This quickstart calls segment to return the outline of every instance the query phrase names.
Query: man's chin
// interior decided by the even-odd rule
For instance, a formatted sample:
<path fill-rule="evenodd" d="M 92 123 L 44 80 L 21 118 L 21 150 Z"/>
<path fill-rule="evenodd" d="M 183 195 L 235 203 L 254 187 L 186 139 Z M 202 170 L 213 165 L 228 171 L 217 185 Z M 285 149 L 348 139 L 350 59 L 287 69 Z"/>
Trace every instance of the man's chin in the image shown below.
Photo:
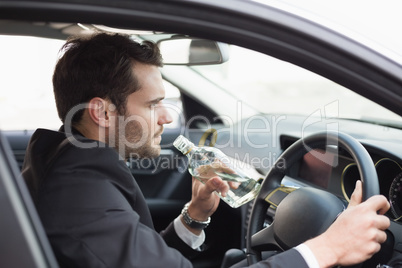
<path fill-rule="evenodd" d="M 147 145 L 149 146 L 145 147 L 138 148 L 134 150 L 128 150 L 126 149 L 125 155 L 127 159 L 127 160 L 132 159 L 151 158 L 155 158 L 159 156 L 161 152 L 161 146 L 159 145 Z"/>
<path fill-rule="evenodd" d="M 159 145 L 153 145 L 151 146 L 141 154 L 140 153 L 140 158 L 155 158 L 159 156 L 161 152 L 161 146 Z"/>
<path fill-rule="evenodd" d="M 161 146 L 159 145 L 154 145 L 152 149 L 153 153 L 153 157 L 157 157 L 160 156 L 161 150 Z"/>

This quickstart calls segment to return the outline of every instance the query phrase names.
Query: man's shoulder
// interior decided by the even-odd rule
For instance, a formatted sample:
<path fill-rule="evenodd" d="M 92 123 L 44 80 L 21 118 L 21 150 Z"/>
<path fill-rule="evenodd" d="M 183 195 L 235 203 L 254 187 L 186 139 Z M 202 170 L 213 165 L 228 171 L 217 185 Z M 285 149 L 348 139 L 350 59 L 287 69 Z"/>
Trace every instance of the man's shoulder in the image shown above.
<path fill-rule="evenodd" d="M 94 149 L 98 148 L 101 149 L 106 148 L 110 148 L 108 145 L 100 141 L 91 139 L 84 136 L 76 131 L 69 132 L 38 128 L 32 135 L 30 141 L 30 145 L 35 145 L 36 149 L 42 150 L 42 151 L 46 150 L 50 147 L 60 146 L 63 147 L 75 147 L 79 149 Z"/>
<path fill-rule="evenodd" d="M 48 130 L 38 130 L 43 140 L 47 140 L 47 147 L 51 147 L 51 150 L 44 149 L 48 151 L 53 151 L 51 157 L 55 162 L 58 158 L 64 165 L 65 161 L 73 163 L 77 165 L 94 162 L 101 166 L 120 165 L 124 165 L 124 162 L 115 149 L 100 141 L 87 138 L 79 133 L 75 132 L 50 131 Z"/>
<path fill-rule="evenodd" d="M 38 129 L 33 134 L 27 149 L 23 169 L 30 172 L 35 177 L 44 177 L 50 170 L 59 169 L 79 169 L 83 168 L 90 169 L 108 169 L 112 167 L 116 171 L 120 170 L 126 172 L 127 167 L 120 157 L 116 150 L 101 142 L 87 138 L 79 134 L 70 134 L 60 131 L 56 131 L 45 129 Z"/>
<path fill-rule="evenodd" d="M 30 141 L 26 152 L 36 155 L 47 155 L 52 158 L 57 157 L 57 155 L 69 150 L 75 151 L 81 154 L 112 154 L 114 155 L 118 153 L 106 144 L 96 140 L 90 139 L 78 133 L 67 133 L 62 131 L 58 131 L 46 129 L 37 129 L 33 134 Z"/>

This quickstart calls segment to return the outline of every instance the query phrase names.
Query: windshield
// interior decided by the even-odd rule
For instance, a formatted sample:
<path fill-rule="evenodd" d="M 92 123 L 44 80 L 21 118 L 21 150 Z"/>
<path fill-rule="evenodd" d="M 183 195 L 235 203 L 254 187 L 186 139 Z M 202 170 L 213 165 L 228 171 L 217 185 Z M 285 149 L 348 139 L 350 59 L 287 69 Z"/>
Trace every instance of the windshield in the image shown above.
<path fill-rule="evenodd" d="M 325 107 L 337 107 L 331 110 L 331 117 L 335 117 L 374 122 L 383 125 L 393 125 L 402 126 L 402 118 L 398 115 L 338 84 L 297 66 L 251 50 L 231 45 L 230 50 L 230 58 L 228 62 L 220 65 L 198 66 L 191 67 L 203 76 L 217 84 L 241 101 L 254 108 L 260 113 L 267 114 L 292 114 L 308 116 Z"/>

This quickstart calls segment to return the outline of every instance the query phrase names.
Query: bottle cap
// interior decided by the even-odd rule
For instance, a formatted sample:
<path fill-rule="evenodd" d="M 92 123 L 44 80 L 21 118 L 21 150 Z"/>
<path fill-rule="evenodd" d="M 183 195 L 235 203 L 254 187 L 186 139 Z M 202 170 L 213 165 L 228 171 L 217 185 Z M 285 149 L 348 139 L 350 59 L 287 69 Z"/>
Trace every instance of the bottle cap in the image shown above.
<path fill-rule="evenodd" d="M 182 135 L 181 135 L 176 138 L 176 139 L 173 143 L 174 146 L 181 152 L 185 155 L 189 153 L 192 149 L 194 146 L 195 145 L 186 138 Z"/>

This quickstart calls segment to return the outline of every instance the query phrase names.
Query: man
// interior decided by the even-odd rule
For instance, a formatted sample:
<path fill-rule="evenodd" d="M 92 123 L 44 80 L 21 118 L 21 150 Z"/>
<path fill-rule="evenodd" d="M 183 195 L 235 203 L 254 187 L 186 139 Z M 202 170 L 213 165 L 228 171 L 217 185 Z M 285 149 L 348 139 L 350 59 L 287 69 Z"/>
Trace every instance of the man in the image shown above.
<path fill-rule="evenodd" d="M 179 216 L 160 235 L 154 231 L 150 214 L 141 191 L 124 162 L 129 157 L 155 157 L 159 155 L 163 126 L 172 120 L 162 103 L 164 90 L 159 69 L 163 64 L 157 46 L 148 42 L 139 44 L 122 35 L 98 34 L 88 38 L 78 38 L 69 40 L 64 47 L 64 53 L 57 63 L 53 78 L 54 91 L 58 113 L 64 125 L 58 132 L 40 129 L 33 134 L 27 151 L 23 173 L 57 259 L 61 267 L 191 267 L 190 259 L 203 249 L 204 233 L 202 229 L 219 204 L 219 198 L 212 192 L 217 191 L 224 193 L 228 190 L 226 184 L 217 176 L 203 184 L 193 179 L 192 199 L 185 213 Z M 325 233 L 297 247 L 259 263 L 253 267 L 330 267 L 336 265 L 348 265 L 364 261 L 378 251 L 381 243 L 386 239 L 385 229 L 389 226 L 389 219 L 382 215 L 390 206 L 384 197 L 376 196 L 361 204 L 361 185 L 358 183 L 350 206 Z M 193 219 L 193 223 L 186 223 L 183 217 Z"/>

